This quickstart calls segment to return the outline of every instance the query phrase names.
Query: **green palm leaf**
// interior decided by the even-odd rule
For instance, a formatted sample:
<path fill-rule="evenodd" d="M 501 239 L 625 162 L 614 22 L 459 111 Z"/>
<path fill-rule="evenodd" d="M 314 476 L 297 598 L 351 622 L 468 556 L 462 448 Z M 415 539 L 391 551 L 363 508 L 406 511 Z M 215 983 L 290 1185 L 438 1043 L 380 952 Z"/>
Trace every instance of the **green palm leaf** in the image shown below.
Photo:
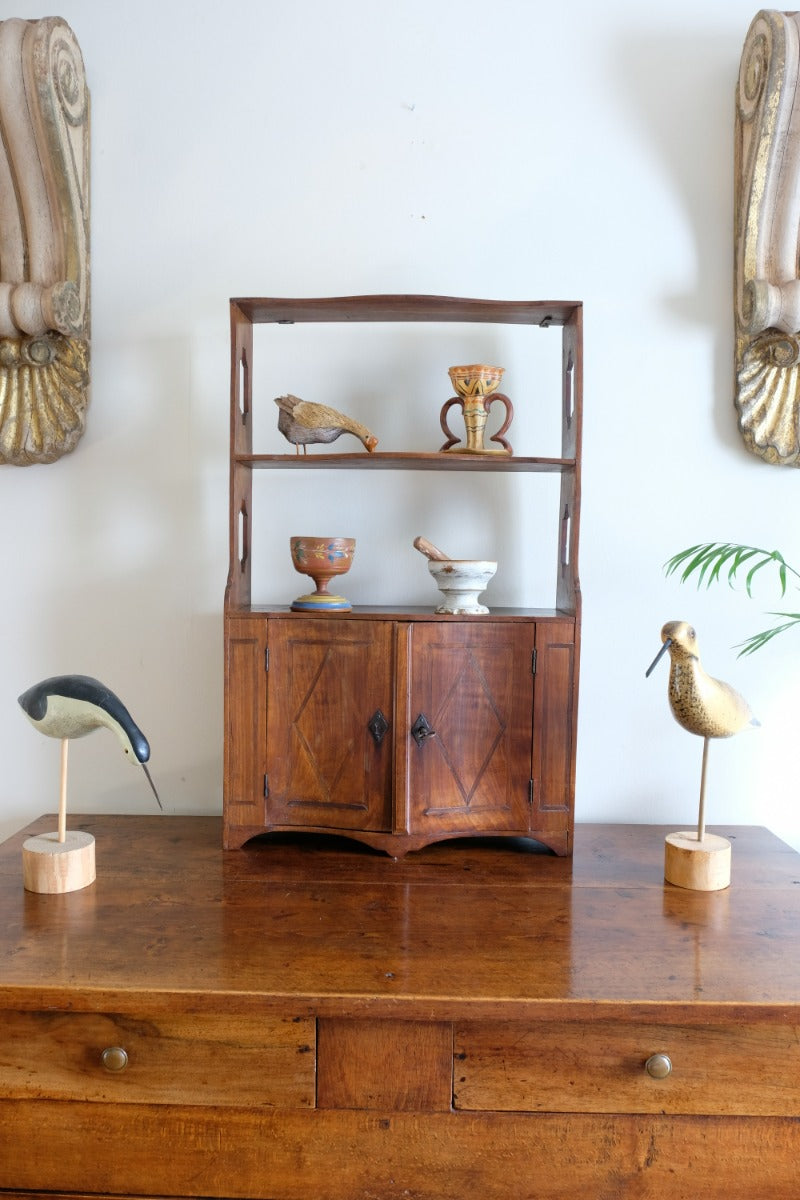
<path fill-rule="evenodd" d="M 773 613 L 769 615 L 787 617 L 786 621 L 761 632 L 750 637 L 737 645 L 741 647 L 738 657 L 742 657 L 753 653 L 764 646 L 776 636 L 800 624 L 800 614 L 792 613 Z"/>
<path fill-rule="evenodd" d="M 680 571 L 680 583 L 693 580 L 698 588 L 719 582 L 725 567 L 729 586 L 733 587 L 740 580 L 740 571 L 744 576 L 744 586 L 748 596 L 752 597 L 752 587 L 755 576 L 766 567 L 776 567 L 781 597 L 785 596 L 790 575 L 800 581 L 800 572 L 791 566 L 777 550 L 769 551 L 759 548 L 735 543 L 707 542 L 691 546 L 671 557 L 665 564 L 665 572 L 668 577 Z M 775 637 L 800 624 L 800 614 L 777 612 L 769 615 L 786 618 L 783 622 L 752 636 L 740 644 L 739 657 L 751 654 L 768 643 Z"/>

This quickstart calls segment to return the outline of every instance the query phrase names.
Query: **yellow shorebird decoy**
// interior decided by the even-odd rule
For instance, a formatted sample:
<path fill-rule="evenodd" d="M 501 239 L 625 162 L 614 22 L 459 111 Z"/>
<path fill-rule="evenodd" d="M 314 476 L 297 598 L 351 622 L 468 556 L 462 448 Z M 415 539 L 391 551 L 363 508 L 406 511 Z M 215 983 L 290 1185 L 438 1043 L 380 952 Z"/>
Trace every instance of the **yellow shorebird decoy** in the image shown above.
<path fill-rule="evenodd" d="M 673 716 L 684 729 L 704 738 L 697 834 L 697 842 L 703 842 L 705 835 L 705 793 L 709 739 L 731 737 L 745 728 L 760 725 L 744 698 L 728 684 L 710 677 L 701 666 L 696 631 L 687 621 L 673 621 L 665 624 L 661 629 L 662 647 L 646 672 L 648 677 L 665 652 L 669 651 L 671 663 L 668 690 L 668 699 Z"/>
<path fill-rule="evenodd" d="M 749 726 L 759 726 L 746 700 L 727 683 L 714 679 L 705 672 L 700 662 L 696 631 L 687 621 L 670 621 L 661 629 L 662 647 L 646 673 L 648 677 L 664 653 L 669 652 L 671 662 L 668 689 L 669 704 L 674 718 L 687 731 L 705 738 L 720 738 L 732 736 Z"/>

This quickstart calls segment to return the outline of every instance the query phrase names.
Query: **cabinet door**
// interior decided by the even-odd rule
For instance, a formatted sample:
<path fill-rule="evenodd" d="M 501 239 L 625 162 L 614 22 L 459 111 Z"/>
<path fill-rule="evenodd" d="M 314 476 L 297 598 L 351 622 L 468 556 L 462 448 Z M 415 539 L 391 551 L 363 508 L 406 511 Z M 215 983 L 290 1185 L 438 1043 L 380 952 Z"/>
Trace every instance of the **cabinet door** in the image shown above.
<path fill-rule="evenodd" d="M 383 830 L 390 829 L 392 746 L 392 626 L 389 621 L 348 621 L 332 617 L 270 619 L 268 635 L 269 662 L 267 692 L 267 816 L 269 824 L 336 829 Z M 388 726 L 382 737 L 370 731 L 370 724 L 379 712 Z"/>
<path fill-rule="evenodd" d="M 408 626 L 408 685 L 402 734 L 406 786 L 408 830 L 413 834 L 524 832 L 528 829 L 532 750 L 533 698 L 532 659 L 535 627 L 533 622 L 495 622 L 478 619 Z M 417 740 L 412 729 L 423 717 L 432 733 Z"/>

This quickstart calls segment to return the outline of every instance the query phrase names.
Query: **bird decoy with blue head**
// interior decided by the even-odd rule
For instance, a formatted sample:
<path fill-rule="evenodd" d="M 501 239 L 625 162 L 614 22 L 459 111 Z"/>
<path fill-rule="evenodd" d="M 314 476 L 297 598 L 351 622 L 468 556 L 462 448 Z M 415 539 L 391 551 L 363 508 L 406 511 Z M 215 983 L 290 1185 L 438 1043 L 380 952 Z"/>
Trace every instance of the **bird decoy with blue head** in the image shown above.
<path fill-rule="evenodd" d="M 649 676 L 663 655 L 668 652 L 670 656 L 670 671 L 668 687 L 668 697 L 671 711 L 676 721 L 687 731 L 702 737 L 721 738 L 732 736 L 748 727 L 760 726 L 760 722 L 755 718 L 746 700 L 730 685 L 707 674 L 701 665 L 696 631 L 687 621 L 672 621 L 665 624 L 661 631 L 662 647 L 645 674 Z"/>
<path fill-rule="evenodd" d="M 379 440 L 361 423 L 326 405 L 303 400 L 291 394 L 275 397 L 275 402 L 279 409 L 278 428 L 290 443 L 295 444 L 296 454 L 301 453 L 298 447 L 302 446 L 305 455 L 307 444 L 331 443 L 344 433 L 350 433 L 360 440 L 368 452 L 372 453 Z"/>
<path fill-rule="evenodd" d="M 101 727 L 109 728 L 117 737 L 127 758 L 142 767 L 160 808 L 163 807 L 147 766 L 150 755 L 149 743 L 118 696 L 108 687 L 93 677 L 76 674 L 49 677 L 27 689 L 17 700 L 32 724 L 43 734 L 63 741 L 83 737 Z"/>

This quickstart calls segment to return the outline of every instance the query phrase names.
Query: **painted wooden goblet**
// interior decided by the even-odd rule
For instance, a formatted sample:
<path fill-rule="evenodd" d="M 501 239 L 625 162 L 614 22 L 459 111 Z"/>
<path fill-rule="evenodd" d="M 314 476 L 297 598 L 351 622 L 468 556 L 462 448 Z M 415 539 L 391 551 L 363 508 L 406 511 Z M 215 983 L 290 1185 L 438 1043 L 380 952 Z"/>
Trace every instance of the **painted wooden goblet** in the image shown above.
<path fill-rule="evenodd" d="M 300 596 L 292 602 L 291 609 L 295 611 L 325 612 L 330 611 L 350 611 L 351 603 L 346 598 L 329 592 L 330 580 L 334 577 L 346 573 L 351 565 L 355 549 L 355 539 L 340 537 L 311 537 L 298 536 L 289 538 L 293 565 L 299 573 L 310 576 L 316 586 L 315 592 Z"/>
<path fill-rule="evenodd" d="M 512 448 L 503 435 L 509 428 L 513 415 L 513 406 L 507 396 L 496 391 L 504 373 L 504 368 L 480 364 L 450 367 L 448 374 L 457 395 L 446 402 L 440 413 L 441 428 L 449 440 L 440 449 L 456 453 L 487 454 L 513 454 Z M 490 407 L 496 401 L 502 403 L 507 411 L 503 425 L 490 439 L 498 443 L 498 447 L 487 448 L 484 443 L 484 434 Z M 466 445 L 460 444 L 460 439 L 453 434 L 447 423 L 447 413 L 454 404 L 462 408 L 467 438 Z"/>

